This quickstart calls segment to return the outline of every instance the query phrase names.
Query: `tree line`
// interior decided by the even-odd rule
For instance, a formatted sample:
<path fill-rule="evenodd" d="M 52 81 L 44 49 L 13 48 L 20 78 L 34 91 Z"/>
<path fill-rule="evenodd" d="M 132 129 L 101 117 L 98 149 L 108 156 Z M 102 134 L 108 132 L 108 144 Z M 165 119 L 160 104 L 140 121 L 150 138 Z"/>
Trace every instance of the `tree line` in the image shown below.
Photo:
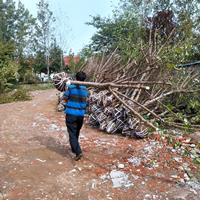
<path fill-rule="evenodd" d="M 0 0 L 0 71 L 0 91 L 3 92 L 8 86 L 16 83 L 17 82 L 34 82 L 36 79 L 36 74 L 43 72 L 49 76 L 51 72 L 57 72 L 61 70 L 62 64 L 62 50 L 57 43 L 56 38 L 54 34 L 54 25 L 55 19 L 51 10 L 50 10 L 48 2 L 44 0 L 40 0 L 37 6 L 37 17 L 33 17 L 30 13 L 25 7 L 21 1 L 17 4 L 12 0 Z"/>

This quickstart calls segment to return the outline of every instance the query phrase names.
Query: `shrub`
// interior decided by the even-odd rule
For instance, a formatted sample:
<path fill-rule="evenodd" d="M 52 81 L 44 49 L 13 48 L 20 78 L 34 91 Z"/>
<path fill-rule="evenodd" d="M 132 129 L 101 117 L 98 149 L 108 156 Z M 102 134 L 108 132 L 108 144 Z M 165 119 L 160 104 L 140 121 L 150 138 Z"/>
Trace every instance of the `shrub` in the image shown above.
<path fill-rule="evenodd" d="M 28 90 L 20 89 L 17 89 L 13 90 L 14 91 L 8 93 L 4 93 L 0 95 L 0 103 L 8 103 L 18 101 L 23 101 L 30 100 L 31 98 L 27 91 Z"/>
<path fill-rule="evenodd" d="M 6 88 L 11 86 L 17 82 L 18 78 L 18 65 L 13 62 L 6 62 L 8 63 L 4 63 L 0 68 L 0 92 L 4 92 L 4 91 Z"/>

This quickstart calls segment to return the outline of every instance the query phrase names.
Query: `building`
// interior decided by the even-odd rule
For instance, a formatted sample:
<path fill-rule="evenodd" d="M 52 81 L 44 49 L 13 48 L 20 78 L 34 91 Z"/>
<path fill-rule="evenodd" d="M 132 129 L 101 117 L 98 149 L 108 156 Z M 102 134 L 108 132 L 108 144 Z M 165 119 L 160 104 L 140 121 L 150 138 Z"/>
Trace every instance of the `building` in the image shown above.
<path fill-rule="evenodd" d="M 65 66 L 69 66 L 70 62 L 75 62 L 73 63 L 78 64 L 80 61 L 80 56 L 78 55 L 74 56 L 64 56 L 64 64 Z"/>

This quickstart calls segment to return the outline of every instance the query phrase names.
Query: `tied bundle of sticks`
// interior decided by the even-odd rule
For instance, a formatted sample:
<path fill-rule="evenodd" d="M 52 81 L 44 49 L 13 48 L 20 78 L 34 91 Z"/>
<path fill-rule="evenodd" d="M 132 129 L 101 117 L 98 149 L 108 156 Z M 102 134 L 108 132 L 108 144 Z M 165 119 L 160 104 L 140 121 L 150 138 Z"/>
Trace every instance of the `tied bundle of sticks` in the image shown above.
<path fill-rule="evenodd" d="M 87 74 L 92 82 L 85 82 L 71 81 L 71 84 L 85 85 L 89 87 L 91 92 L 90 98 L 89 115 L 89 120 L 91 125 L 110 133 L 121 133 L 125 135 L 134 136 L 142 138 L 148 134 L 148 130 L 157 130 L 158 125 L 169 126 L 173 126 L 179 128 L 184 128 L 184 123 L 177 123 L 166 120 L 170 115 L 177 119 L 177 113 L 169 108 L 167 104 L 170 98 L 176 98 L 179 96 L 193 93 L 198 94 L 200 91 L 200 87 L 199 83 L 200 77 L 199 71 L 194 68 L 182 69 L 170 69 L 163 65 L 162 61 L 159 56 L 165 44 L 164 44 L 158 49 L 150 45 L 149 48 L 145 48 L 141 47 L 141 55 L 139 60 L 129 60 L 125 65 L 117 53 L 117 49 L 108 56 L 95 56 L 89 59 L 82 70 Z M 200 125 L 192 125 L 190 129 L 199 129 Z M 62 78 L 63 84 L 70 79 L 68 78 Z"/>

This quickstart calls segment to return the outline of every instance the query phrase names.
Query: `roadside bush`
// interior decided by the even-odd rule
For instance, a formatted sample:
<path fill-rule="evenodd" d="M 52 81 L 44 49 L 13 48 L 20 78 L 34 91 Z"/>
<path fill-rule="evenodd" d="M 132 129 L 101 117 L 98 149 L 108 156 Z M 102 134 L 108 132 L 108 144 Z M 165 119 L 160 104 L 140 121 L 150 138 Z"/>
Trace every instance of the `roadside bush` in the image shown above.
<path fill-rule="evenodd" d="M 30 100 L 31 98 L 27 91 L 28 90 L 20 89 L 17 89 L 13 90 L 14 91 L 8 93 L 4 93 L 0 95 L 0 104 L 7 103 L 9 103 L 19 101 L 23 101 Z"/>
<path fill-rule="evenodd" d="M 18 70 L 18 65 L 16 63 L 12 62 L 8 62 L 3 64 L 0 66 L 0 93 L 3 93 L 7 87 L 10 87 L 18 81 L 18 75 L 19 77 Z"/>
<path fill-rule="evenodd" d="M 168 104 L 167 102 L 168 109 L 174 113 L 175 113 L 175 115 L 170 112 L 168 116 L 170 121 L 174 121 L 178 123 L 184 123 L 184 124 L 189 126 L 193 124 L 196 125 L 200 125 L 200 98 L 199 94 L 193 94 L 187 95 L 183 94 L 185 95 L 175 95 L 168 99 Z"/>
<path fill-rule="evenodd" d="M 39 82 L 39 78 L 38 80 L 34 73 L 30 70 L 26 70 L 26 71 L 23 75 L 23 83 L 32 84 L 38 83 Z"/>

